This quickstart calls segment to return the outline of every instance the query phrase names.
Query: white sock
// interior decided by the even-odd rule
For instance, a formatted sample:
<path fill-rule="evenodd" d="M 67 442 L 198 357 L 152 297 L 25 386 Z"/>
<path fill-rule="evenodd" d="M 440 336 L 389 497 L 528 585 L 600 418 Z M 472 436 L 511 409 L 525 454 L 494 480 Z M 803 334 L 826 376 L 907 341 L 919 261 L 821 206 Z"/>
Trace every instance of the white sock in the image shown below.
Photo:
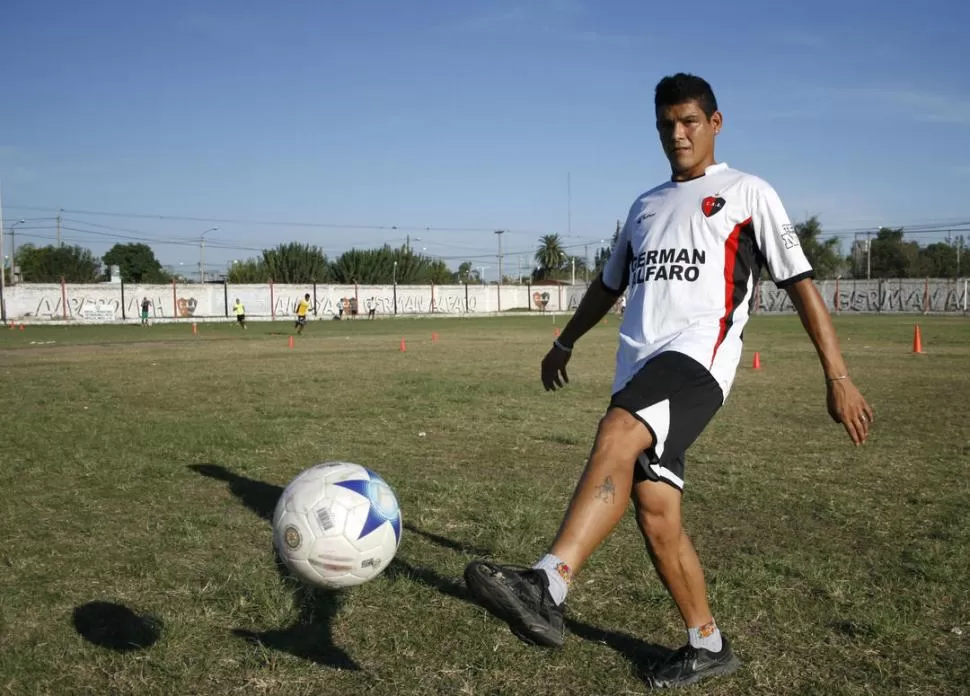
<path fill-rule="evenodd" d="M 702 626 L 688 629 L 689 642 L 691 646 L 707 650 L 716 653 L 722 650 L 723 644 L 721 634 L 714 620 Z"/>
<path fill-rule="evenodd" d="M 543 570 L 547 575 L 549 582 L 549 591 L 556 605 L 562 604 L 566 597 L 572 576 L 571 571 L 566 563 L 556 556 L 551 554 L 547 554 L 533 566 L 533 568 Z"/>

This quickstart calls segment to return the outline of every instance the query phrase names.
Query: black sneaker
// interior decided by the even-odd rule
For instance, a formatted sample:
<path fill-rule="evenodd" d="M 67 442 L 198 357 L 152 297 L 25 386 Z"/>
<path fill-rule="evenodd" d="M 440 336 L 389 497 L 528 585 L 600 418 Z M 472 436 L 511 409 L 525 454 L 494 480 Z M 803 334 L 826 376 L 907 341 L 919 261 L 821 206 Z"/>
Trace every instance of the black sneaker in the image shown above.
<path fill-rule="evenodd" d="M 721 651 L 716 653 L 707 650 L 686 645 L 675 652 L 649 677 L 649 685 L 654 688 L 669 688 L 690 685 L 708 677 L 731 674 L 741 666 L 740 660 L 735 656 L 727 639 L 722 636 L 723 644 Z"/>
<path fill-rule="evenodd" d="M 497 617 L 507 622 L 512 632 L 526 643 L 550 647 L 561 647 L 564 643 L 564 608 L 555 604 L 548 590 L 548 578 L 545 572 L 540 570 L 507 567 L 484 561 L 474 561 L 466 567 L 464 575 L 467 586 L 478 601 Z"/>

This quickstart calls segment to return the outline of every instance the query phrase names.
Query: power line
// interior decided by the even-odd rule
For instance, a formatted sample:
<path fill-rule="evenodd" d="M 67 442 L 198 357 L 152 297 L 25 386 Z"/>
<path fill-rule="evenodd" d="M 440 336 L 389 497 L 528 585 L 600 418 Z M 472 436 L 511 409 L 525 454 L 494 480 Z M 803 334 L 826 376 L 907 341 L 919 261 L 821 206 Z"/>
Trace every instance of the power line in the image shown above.
<path fill-rule="evenodd" d="M 400 225 L 385 225 L 348 223 L 267 220 L 253 219 L 185 216 L 145 213 L 123 213 L 112 211 L 91 211 L 87 210 L 54 208 L 38 206 L 8 205 L 8 209 L 29 210 L 45 212 L 59 212 L 80 215 L 173 221 L 274 226 L 331 229 L 344 229 L 386 231 L 390 230 L 420 232 L 492 232 L 495 228 L 477 227 Z M 529 233 L 525 230 L 512 230 L 518 232 Z"/>

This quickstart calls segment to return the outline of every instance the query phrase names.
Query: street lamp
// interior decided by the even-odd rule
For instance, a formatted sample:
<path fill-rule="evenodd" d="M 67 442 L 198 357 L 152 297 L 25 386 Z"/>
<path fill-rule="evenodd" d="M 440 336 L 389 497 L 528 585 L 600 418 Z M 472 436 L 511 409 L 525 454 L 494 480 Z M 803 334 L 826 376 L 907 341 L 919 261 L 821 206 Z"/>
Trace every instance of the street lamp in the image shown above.
<path fill-rule="evenodd" d="M 15 227 L 19 224 L 24 224 L 26 219 L 20 219 L 12 224 L 10 227 L 12 244 L 12 247 L 10 256 L 11 260 L 11 285 L 15 285 L 17 276 L 16 271 L 16 252 Z"/>
<path fill-rule="evenodd" d="M 204 257 L 205 243 L 204 238 L 207 233 L 213 231 L 218 231 L 220 227 L 212 227 L 204 231 L 200 236 L 200 283 L 205 284 L 205 262 Z"/>

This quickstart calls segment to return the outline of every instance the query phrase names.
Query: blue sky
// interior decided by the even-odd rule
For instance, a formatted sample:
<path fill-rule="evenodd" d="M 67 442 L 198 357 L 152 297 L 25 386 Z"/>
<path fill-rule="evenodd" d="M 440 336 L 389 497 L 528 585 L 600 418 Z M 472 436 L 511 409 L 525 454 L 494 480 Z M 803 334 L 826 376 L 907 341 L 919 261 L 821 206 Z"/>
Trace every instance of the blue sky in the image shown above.
<path fill-rule="evenodd" d="M 652 97 L 657 79 L 677 71 L 696 72 L 711 81 L 726 119 L 717 158 L 772 182 L 795 220 L 817 213 L 825 226 L 851 240 L 854 229 L 970 220 L 970 3 L 955 0 L 897 3 L 861 1 L 649 3 L 635 0 L 397 1 L 104 0 L 94 3 L 5 0 L 0 15 L 0 162 L 5 224 L 26 217 L 16 240 L 49 243 L 49 218 L 64 208 L 64 239 L 102 253 L 122 237 L 150 239 L 163 263 L 198 269 L 198 236 L 208 228 L 207 267 L 254 255 L 255 250 L 289 240 L 311 242 L 334 256 L 351 247 L 401 242 L 410 231 L 414 247 L 456 263 L 468 256 L 495 272 L 496 229 L 508 229 L 502 243 L 510 258 L 531 256 L 539 234 L 558 233 L 579 251 L 608 237 L 637 194 L 670 176 L 653 128 Z M 98 216 L 91 212 L 138 214 L 146 217 Z"/>

